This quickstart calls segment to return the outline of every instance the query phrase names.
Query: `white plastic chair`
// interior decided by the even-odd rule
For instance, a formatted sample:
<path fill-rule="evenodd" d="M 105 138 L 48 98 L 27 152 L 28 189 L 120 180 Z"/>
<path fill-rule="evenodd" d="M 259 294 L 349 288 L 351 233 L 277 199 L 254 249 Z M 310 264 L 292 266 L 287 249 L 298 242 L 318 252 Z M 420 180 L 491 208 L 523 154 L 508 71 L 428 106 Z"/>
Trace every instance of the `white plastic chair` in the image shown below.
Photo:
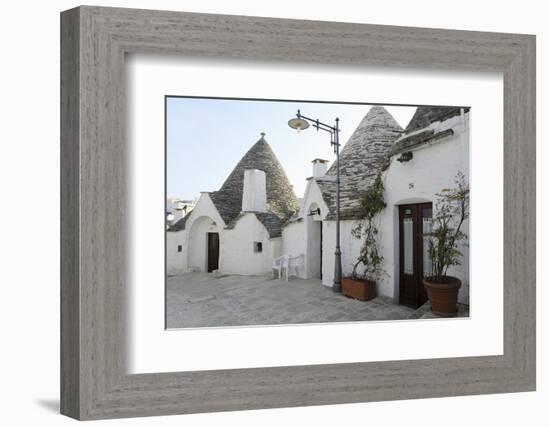
<path fill-rule="evenodd" d="M 292 257 L 288 255 L 284 255 L 275 259 L 274 260 L 272 266 L 273 278 L 285 279 L 288 283 L 290 275 L 297 276 L 299 275 L 299 271 L 301 267 L 303 255 L 301 254 L 296 256 Z M 273 273 L 276 271 L 277 272 L 277 276 Z"/>
<path fill-rule="evenodd" d="M 288 255 L 284 255 L 282 256 L 274 259 L 273 262 L 272 267 L 273 279 L 277 278 L 282 279 L 283 272 L 285 276 L 285 280 L 288 281 L 288 275 L 289 257 Z M 277 276 L 275 276 L 275 272 L 277 272 Z"/>
<path fill-rule="evenodd" d="M 287 280 L 288 282 L 288 276 L 291 275 L 296 277 L 300 275 L 299 274 L 303 261 L 303 254 L 299 254 L 299 255 L 293 257 L 289 257 L 288 259 L 288 263 L 286 272 Z"/>

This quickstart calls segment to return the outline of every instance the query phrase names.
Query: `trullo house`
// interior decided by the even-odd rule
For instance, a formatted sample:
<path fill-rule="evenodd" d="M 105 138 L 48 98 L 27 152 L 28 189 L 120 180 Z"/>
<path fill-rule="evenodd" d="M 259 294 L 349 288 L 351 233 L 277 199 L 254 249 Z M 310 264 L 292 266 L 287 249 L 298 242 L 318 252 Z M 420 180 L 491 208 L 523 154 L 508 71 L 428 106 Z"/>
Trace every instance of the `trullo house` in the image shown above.
<path fill-rule="evenodd" d="M 433 205 L 437 193 L 454 185 L 454 179 L 458 171 L 469 177 L 469 109 L 450 107 L 419 107 L 404 130 L 384 107 L 376 106 L 371 108 L 341 150 L 340 158 L 341 188 L 341 246 L 343 275 L 350 274 L 362 242 L 352 237 L 351 228 L 360 218 L 361 198 L 377 176 L 381 175 L 385 188 L 385 199 L 387 206 L 379 216 L 379 244 L 384 259 L 383 268 L 385 273 L 378 284 L 378 292 L 408 306 L 418 307 L 427 299 L 420 280 L 429 268 L 429 260 L 426 254 L 427 246 L 422 234 L 430 230 Z M 236 166 L 218 192 L 202 193 L 194 209 L 167 231 L 167 274 L 180 274 L 192 271 L 218 271 L 228 274 L 271 274 L 272 260 L 284 254 L 299 259 L 294 272 L 298 278 L 317 278 L 323 285 L 332 286 L 334 268 L 336 193 L 336 165 L 322 159 L 312 160 L 312 172 L 300 205 L 280 163 L 262 135 Z M 468 246 L 466 242 L 461 249 L 464 255 L 461 265 L 448 272 L 463 281 L 458 300 L 468 304 L 469 294 Z M 463 229 L 468 235 L 468 222 Z"/>
<path fill-rule="evenodd" d="M 193 210 L 168 230 L 167 237 L 167 274 L 176 274 L 191 271 L 210 272 L 218 270 L 227 274 L 259 275 L 269 273 L 274 259 L 282 254 L 282 227 L 298 209 L 298 201 L 291 185 L 279 161 L 262 133 L 260 139 L 254 144 L 238 163 L 217 192 L 202 192 Z"/>

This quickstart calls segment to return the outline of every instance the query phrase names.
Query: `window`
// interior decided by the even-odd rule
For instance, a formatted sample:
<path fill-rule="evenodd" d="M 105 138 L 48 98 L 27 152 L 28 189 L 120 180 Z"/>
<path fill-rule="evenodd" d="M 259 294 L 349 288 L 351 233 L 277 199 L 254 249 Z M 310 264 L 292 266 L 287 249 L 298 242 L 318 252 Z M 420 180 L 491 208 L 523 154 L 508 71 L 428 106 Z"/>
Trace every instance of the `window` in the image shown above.
<path fill-rule="evenodd" d="M 253 245 L 254 252 L 257 253 L 262 252 L 262 242 L 254 242 Z"/>
<path fill-rule="evenodd" d="M 413 232 L 413 218 L 409 217 L 405 217 L 403 220 L 403 239 L 404 253 L 403 258 L 404 265 L 403 270 L 404 274 L 410 275 L 414 275 L 413 264 L 414 259 L 413 256 L 414 245 Z M 409 213 L 409 209 L 405 210 L 405 214 Z"/>
<path fill-rule="evenodd" d="M 182 245 L 178 245 L 177 248 L 177 252 L 182 252 Z"/>

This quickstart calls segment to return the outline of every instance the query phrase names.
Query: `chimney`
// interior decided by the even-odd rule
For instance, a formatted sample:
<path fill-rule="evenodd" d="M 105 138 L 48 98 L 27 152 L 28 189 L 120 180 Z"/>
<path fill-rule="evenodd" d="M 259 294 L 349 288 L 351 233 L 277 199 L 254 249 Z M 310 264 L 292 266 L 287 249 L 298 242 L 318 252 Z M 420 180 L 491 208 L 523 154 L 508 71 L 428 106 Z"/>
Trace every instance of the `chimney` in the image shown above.
<path fill-rule="evenodd" d="M 264 171 L 253 169 L 248 169 L 244 171 L 243 189 L 242 208 L 242 212 L 266 212 L 267 208 L 266 185 L 266 175 Z"/>
<path fill-rule="evenodd" d="M 315 178 L 324 176 L 326 174 L 328 167 L 328 160 L 326 160 L 317 158 L 312 161 L 313 165 L 313 177 Z"/>

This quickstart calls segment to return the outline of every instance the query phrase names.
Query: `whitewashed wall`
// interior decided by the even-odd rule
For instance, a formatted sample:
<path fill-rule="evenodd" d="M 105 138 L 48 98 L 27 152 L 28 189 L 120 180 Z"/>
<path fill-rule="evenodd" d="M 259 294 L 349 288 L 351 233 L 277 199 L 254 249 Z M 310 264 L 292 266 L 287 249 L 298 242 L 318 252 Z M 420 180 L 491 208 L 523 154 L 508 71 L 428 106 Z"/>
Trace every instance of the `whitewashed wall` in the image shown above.
<path fill-rule="evenodd" d="M 379 293 L 397 299 L 399 286 L 399 258 L 398 205 L 410 203 L 434 202 L 436 193 L 440 192 L 443 188 L 453 187 L 456 173 L 462 171 L 469 178 L 468 135 L 468 125 L 469 115 L 465 114 L 464 121 L 461 116 L 454 117 L 440 124 L 439 127 L 452 127 L 455 134 L 430 146 L 427 145 L 413 152 L 413 158 L 410 162 L 400 163 L 394 160 L 383 176 L 387 207 L 380 216 L 380 235 L 381 249 L 384 260 L 383 267 L 387 275 L 379 284 Z M 469 252 L 467 247 L 463 246 L 462 250 L 464 254 L 463 265 L 453 269 L 449 269 L 448 273 L 461 279 L 463 284 L 459 292 L 459 302 L 468 302 L 469 294 L 469 271 L 468 266 Z M 465 222 L 463 230 L 468 235 L 468 222 Z"/>
<path fill-rule="evenodd" d="M 299 215 L 301 221 L 289 224 L 283 230 L 283 253 L 292 256 L 302 255 L 302 262 L 298 271 L 298 277 L 303 278 L 319 278 L 320 230 L 318 223 L 328 215 L 328 208 L 322 197 L 322 194 L 314 179 L 309 178 L 301 205 Z M 310 210 L 320 208 L 320 215 L 309 216 Z M 325 259 L 325 248 L 323 245 L 323 263 Z M 323 278 L 325 277 L 325 268 L 323 264 Z M 324 223 L 323 226 L 323 241 L 325 240 L 324 235 Z"/>
<path fill-rule="evenodd" d="M 306 248 L 306 243 L 305 222 L 303 221 L 294 222 L 287 225 L 282 232 L 282 254 L 286 254 L 294 257 L 302 255 L 302 260 L 305 260 Z M 305 262 L 300 262 L 297 272 L 297 276 L 301 278 L 306 278 Z"/>
<path fill-rule="evenodd" d="M 223 273 L 229 274 L 258 275 L 270 274 L 273 260 L 281 255 L 283 243 L 281 237 L 270 239 L 266 229 L 253 213 L 246 213 L 238 220 L 233 229 L 227 230 L 223 221 L 207 193 L 203 193 L 187 221 L 185 229 L 177 232 L 167 232 L 167 246 L 166 250 L 168 275 L 182 274 L 191 271 L 207 272 L 207 232 L 219 232 L 220 248 L 219 270 Z M 254 252 L 253 242 L 262 242 L 262 252 Z M 182 252 L 177 252 L 178 244 L 182 244 Z"/>
<path fill-rule="evenodd" d="M 282 238 L 276 238 L 270 239 L 267 231 L 261 222 L 259 221 L 254 213 L 246 213 L 238 220 L 233 229 L 228 230 L 224 230 L 220 236 L 220 271 L 227 274 L 258 275 L 270 274 L 272 265 L 273 259 L 281 255 L 282 247 Z M 254 252 L 253 242 L 262 242 L 262 252 Z"/>
<path fill-rule="evenodd" d="M 244 171 L 243 185 L 242 206 L 242 212 L 266 212 L 267 205 L 266 182 L 266 175 L 264 171 L 253 169 L 248 169 Z"/>
<path fill-rule="evenodd" d="M 182 274 L 188 271 L 187 262 L 187 234 L 185 230 L 179 231 L 166 232 L 166 267 L 168 275 L 175 275 Z M 179 252 L 177 251 L 178 245 L 181 245 L 183 251 Z"/>
<path fill-rule="evenodd" d="M 313 179 L 309 179 L 304 195 L 300 212 L 301 222 L 293 223 L 283 229 L 283 253 L 293 255 L 304 254 L 304 264 L 299 277 L 304 278 L 318 278 L 318 262 L 313 259 L 319 256 L 319 247 L 316 241 L 320 233 L 316 226 L 319 220 L 323 221 L 322 242 L 323 249 L 322 272 L 322 283 L 326 286 L 333 286 L 334 272 L 336 228 L 335 221 L 329 221 L 325 220 L 328 213 L 328 208 L 316 183 Z M 341 231 L 340 242 L 342 254 L 342 271 L 345 276 L 351 273 L 354 260 L 360 249 L 360 242 L 351 236 L 351 230 L 355 221 L 341 221 Z M 309 211 L 318 208 L 322 211 L 320 216 L 308 216 Z"/>
<path fill-rule="evenodd" d="M 219 233 L 220 241 L 222 236 L 222 230 L 212 218 L 213 217 L 204 215 L 195 219 L 188 227 L 188 271 L 207 272 L 207 255 L 208 251 L 207 242 L 207 233 Z"/>
<path fill-rule="evenodd" d="M 303 219 L 305 218 L 314 204 L 321 209 L 321 218 L 324 219 L 328 213 L 328 207 L 324 201 L 320 190 L 314 179 L 308 177 L 308 182 L 304 191 L 304 195 L 300 209 L 299 216 Z"/>
<path fill-rule="evenodd" d="M 353 238 L 351 231 L 356 221 L 348 220 L 343 220 L 340 224 L 340 238 L 342 273 L 343 276 L 348 276 L 351 274 L 356 258 L 359 253 L 361 242 L 357 239 Z M 334 273 L 336 233 L 336 221 L 323 221 L 323 278 L 322 283 L 327 286 L 333 286 Z"/>
<path fill-rule="evenodd" d="M 320 215 L 314 215 L 306 214 L 304 219 L 306 235 L 306 244 L 305 269 L 307 277 L 311 278 L 320 279 L 321 275 L 320 269 L 321 267 L 321 229 L 322 223 Z M 317 203 L 312 203 L 306 211 L 310 212 L 319 208 Z"/>
<path fill-rule="evenodd" d="M 206 264 L 207 260 L 206 255 L 206 232 L 220 232 L 220 240 L 221 238 L 221 232 L 225 224 L 216 209 L 208 193 L 202 193 L 196 205 L 187 220 L 185 229 L 177 232 L 167 232 L 166 250 L 167 264 L 167 275 L 182 274 L 192 270 L 205 272 L 207 267 Z M 178 242 L 182 242 L 182 252 L 178 254 L 177 249 Z M 189 247 L 194 248 L 190 252 Z"/>

